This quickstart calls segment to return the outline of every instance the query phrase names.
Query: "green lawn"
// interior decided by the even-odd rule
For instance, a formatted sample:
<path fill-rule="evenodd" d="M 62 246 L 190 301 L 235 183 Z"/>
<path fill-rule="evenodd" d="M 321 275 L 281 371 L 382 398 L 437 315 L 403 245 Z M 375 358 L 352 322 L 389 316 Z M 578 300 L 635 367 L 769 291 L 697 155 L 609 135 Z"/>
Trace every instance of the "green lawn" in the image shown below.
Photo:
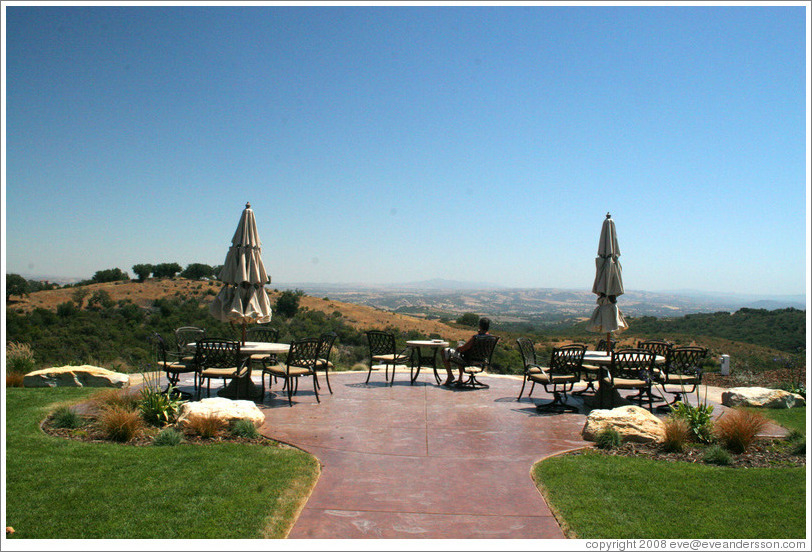
<path fill-rule="evenodd" d="M 6 464 L 7 499 L 6 506 L 7 524 L 15 528 L 14 538 L 122 538 L 126 539 L 149 538 L 280 538 L 286 535 L 318 476 L 318 463 L 311 455 L 289 448 L 237 444 L 185 445 L 170 447 L 137 447 L 106 443 L 86 443 L 47 436 L 38 425 L 56 404 L 67 401 L 80 401 L 93 391 L 85 389 L 40 389 L 8 388 L 6 408 L 7 453 Z"/>
<path fill-rule="evenodd" d="M 680 462 L 664 462 L 638 458 L 608 456 L 594 453 L 549 458 L 535 465 L 533 473 L 538 486 L 573 538 L 692 538 L 805 539 L 806 474 L 804 468 L 772 468 L 738 469 Z M 769 411 L 767 415 L 783 425 L 805 431 L 805 407 L 781 411 Z"/>

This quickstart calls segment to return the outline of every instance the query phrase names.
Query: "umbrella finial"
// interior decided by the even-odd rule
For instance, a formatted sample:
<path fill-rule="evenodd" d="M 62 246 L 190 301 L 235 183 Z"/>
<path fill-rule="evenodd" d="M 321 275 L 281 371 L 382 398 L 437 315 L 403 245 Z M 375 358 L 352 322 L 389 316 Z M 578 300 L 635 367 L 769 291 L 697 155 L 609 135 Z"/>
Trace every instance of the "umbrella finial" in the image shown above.
<path fill-rule="evenodd" d="M 611 218 L 611 214 L 608 212 L 607 211 L 606 218 L 609 219 Z"/>
<path fill-rule="evenodd" d="M 246 202 L 246 206 L 245 207 L 246 209 L 250 209 L 250 202 Z"/>

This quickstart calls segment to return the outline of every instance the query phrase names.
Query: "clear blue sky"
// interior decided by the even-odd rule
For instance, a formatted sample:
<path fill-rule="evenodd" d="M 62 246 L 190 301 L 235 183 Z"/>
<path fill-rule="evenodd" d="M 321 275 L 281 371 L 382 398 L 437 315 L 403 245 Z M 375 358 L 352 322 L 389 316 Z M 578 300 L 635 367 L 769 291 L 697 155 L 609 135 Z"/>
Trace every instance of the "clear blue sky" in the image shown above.
<path fill-rule="evenodd" d="M 393 283 L 440 278 L 525 287 L 591 288 L 601 223 L 610 211 L 617 225 L 626 290 L 690 289 L 768 294 L 805 294 L 808 262 L 807 7 L 795 6 L 466 6 L 224 6 L 54 7 L 5 5 L 5 270 L 9 273 L 89 278 L 99 269 L 163 262 L 221 264 L 246 201 L 255 209 L 266 267 L 274 282 Z"/>

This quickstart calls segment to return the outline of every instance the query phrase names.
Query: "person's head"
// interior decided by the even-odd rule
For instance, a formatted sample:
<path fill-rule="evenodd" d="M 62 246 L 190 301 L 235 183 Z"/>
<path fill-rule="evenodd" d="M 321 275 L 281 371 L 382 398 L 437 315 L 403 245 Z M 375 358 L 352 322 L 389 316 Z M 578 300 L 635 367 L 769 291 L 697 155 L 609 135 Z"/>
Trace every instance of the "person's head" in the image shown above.
<path fill-rule="evenodd" d="M 485 317 L 482 317 L 479 321 L 479 331 L 482 333 L 487 333 L 489 330 L 490 322 L 489 318 Z"/>

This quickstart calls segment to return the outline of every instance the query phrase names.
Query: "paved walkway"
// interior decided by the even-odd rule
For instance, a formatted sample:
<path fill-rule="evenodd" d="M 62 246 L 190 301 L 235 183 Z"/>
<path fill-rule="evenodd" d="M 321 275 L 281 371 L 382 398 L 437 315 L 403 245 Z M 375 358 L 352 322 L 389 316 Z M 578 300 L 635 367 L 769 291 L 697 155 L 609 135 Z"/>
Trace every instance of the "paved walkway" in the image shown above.
<path fill-rule="evenodd" d="M 582 407 L 579 414 L 539 414 L 533 406 L 551 399 L 538 385 L 531 399 L 516 400 L 522 380 L 511 376 L 483 376 L 491 388 L 478 390 L 447 389 L 436 385 L 430 370 L 410 386 L 407 373 L 398 372 L 394 386 L 386 385 L 383 372 L 374 372 L 368 385 L 364 384 L 367 372 L 341 372 L 330 375 L 334 395 L 330 395 L 323 380 L 318 405 L 308 379 L 302 381 L 291 408 L 279 382 L 261 405 L 267 417 L 261 432 L 268 437 L 294 445 L 316 456 L 321 461 L 321 477 L 288 537 L 296 539 L 347 538 L 453 539 L 460 538 L 533 539 L 565 538 L 562 530 L 530 477 L 531 465 L 548 456 L 590 445 L 579 438 L 586 412 L 581 400 L 572 396 L 569 401 Z M 711 389 L 707 399 L 718 403 L 720 390 Z"/>

